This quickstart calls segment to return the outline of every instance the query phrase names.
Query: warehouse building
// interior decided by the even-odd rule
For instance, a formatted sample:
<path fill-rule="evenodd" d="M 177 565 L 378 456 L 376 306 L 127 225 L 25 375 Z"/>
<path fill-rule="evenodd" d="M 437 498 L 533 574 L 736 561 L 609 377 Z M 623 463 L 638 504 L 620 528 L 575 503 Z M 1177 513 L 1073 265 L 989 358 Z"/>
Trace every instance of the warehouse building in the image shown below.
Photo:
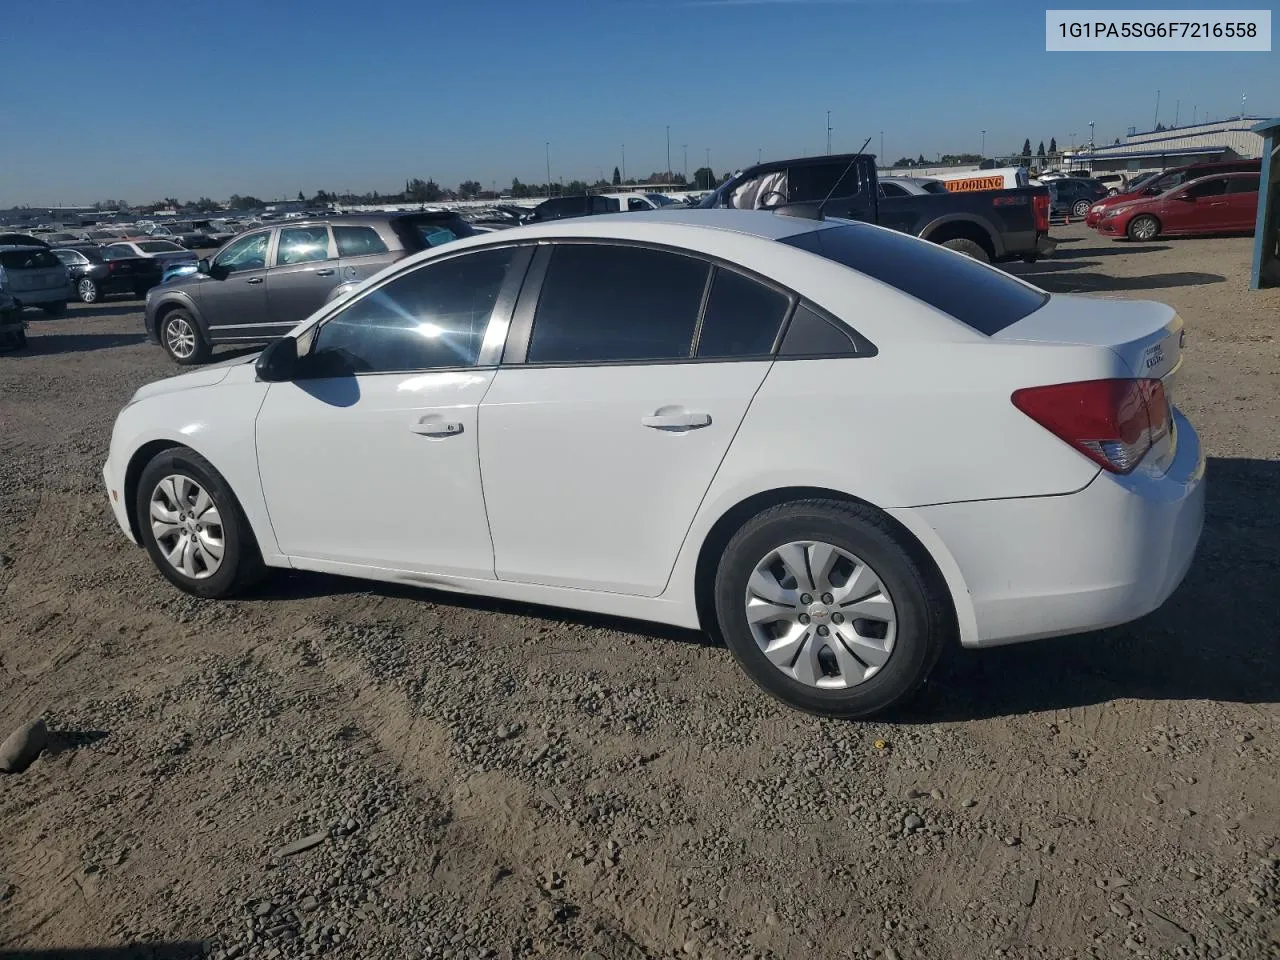
<path fill-rule="evenodd" d="M 1241 117 L 1163 130 L 1129 134 L 1120 144 L 1090 148 L 1084 147 L 1074 152 L 1069 161 L 1070 169 L 1090 170 L 1094 175 L 1112 173 L 1130 177 L 1195 163 L 1241 159 L 1258 159 L 1262 154 L 1263 138 L 1253 129 L 1264 117 Z"/>

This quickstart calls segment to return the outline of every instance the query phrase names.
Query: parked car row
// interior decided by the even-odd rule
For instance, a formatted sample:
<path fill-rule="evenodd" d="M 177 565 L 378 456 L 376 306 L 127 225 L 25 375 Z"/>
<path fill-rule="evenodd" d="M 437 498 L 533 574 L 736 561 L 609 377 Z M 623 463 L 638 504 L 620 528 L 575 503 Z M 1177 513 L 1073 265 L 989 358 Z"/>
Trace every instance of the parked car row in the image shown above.
<path fill-rule="evenodd" d="M 1136 181 L 1126 192 L 1100 199 L 1089 207 L 1085 222 L 1104 236 L 1137 241 L 1150 241 L 1161 236 L 1224 233 L 1252 230 L 1256 216 L 1261 167 L 1261 160 L 1244 160 L 1183 166 Z"/>

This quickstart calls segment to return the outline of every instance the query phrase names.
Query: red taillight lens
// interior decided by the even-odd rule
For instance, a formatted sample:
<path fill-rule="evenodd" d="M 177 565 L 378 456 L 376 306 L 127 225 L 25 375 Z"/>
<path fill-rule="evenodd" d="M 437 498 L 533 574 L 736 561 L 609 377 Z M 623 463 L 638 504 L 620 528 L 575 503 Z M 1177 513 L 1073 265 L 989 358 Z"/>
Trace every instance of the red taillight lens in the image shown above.
<path fill-rule="evenodd" d="M 1050 199 L 1047 194 L 1037 195 L 1033 198 L 1033 210 L 1035 221 L 1035 228 L 1037 232 L 1048 232 L 1050 225 Z"/>
<path fill-rule="evenodd" d="M 117 266 L 115 262 L 108 261 L 107 265 L 109 272 L 114 272 Z"/>
<path fill-rule="evenodd" d="M 1131 472 L 1151 448 L 1169 429 L 1169 406 L 1161 381 L 1153 379 L 1131 380 L 1112 379 L 1071 383 L 1021 389 L 1012 393 L 1012 402 L 1021 411 L 1105 469 L 1121 475 Z"/>

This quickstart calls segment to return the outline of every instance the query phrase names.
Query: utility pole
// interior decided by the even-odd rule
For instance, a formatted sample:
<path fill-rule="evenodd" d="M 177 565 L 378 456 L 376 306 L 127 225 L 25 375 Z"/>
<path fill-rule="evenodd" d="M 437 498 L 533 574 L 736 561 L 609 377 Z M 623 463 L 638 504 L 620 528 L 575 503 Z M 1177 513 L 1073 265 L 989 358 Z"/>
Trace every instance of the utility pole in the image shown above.
<path fill-rule="evenodd" d="M 546 153 L 546 163 L 547 185 L 547 196 L 551 197 L 551 182 L 552 184 L 549 151 L 549 141 L 545 143 Z"/>
<path fill-rule="evenodd" d="M 1241 120 L 1246 116 L 1245 106 L 1247 99 L 1247 94 L 1242 94 L 1241 102 L 1242 106 L 1241 111 Z"/>
<path fill-rule="evenodd" d="M 666 178 L 668 182 L 671 180 L 671 169 L 670 146 L 670 127 L 668 124 L 666 128 L 667 164 L 667 169 Z"/>
<path fill-rule="evenodd" d="M 687 162 L 687 143 L 682 145 L 683 155 L 683 171 L 686 185 L 688 183 Z"/>
<path fill-rule="evenodd" d="M 880 132 L 880 158 L 883 164 L 884 152 L 884 132 L 882 129 Z"/>
<path fill-rule="evenodd" d="M 625 154 L 625 142 L 621 146 L 621 178 L 625 184 L 627 177 L 626 177 Z"/>
<path fill-rule="evenodd" d="M 985 137 L 986 131 L 984 128 L 981 132 L 981 147 L 980 156 L 985 160 Z"/>
<path fill-rule="evenodd" d="M 831 137 L 832 129 L 830 121 L 831 111 L 828 109 L 827 114 L 826 128 L 827 132 L 827 143 L 826 152 L 829 156 L 831 152 Z"/>
<path fill-rule="evenodd" d="M 1178 125 L 1178 121 L 1180 113 L 1180 99 L 1175 100 L 1175 118 L 1173 126 L 1176 129 Z"/>
<path fill-rule="evenodd" d="M 1155 116 L 1153 120 L 1153 130 L 1158 124 L 1158 118 L 1160 98 L 1160 90 L 1158 89 L 1157 91 L 1155 111 Z"/>
<path fill-rule="evenodd" d="M 1094 133 L 1095 121 L 1089 121 L 1090 131 L 1090 139 L 1089 143 L 1091 152 L 1093 150 L 1095 143 Z"/>
<path fill-rule="evenodd" d="M 706 155 L 706 166 L 710 171 L 710 147 L 705 147 Z"/>
<path fill-rule="evenodd" d="M 1198 104 L 1193 104 L 1193 116 L 1192 125 L 1195 125 L 1196 121 L 1196 118 L 1198 110 Z"/>
<path fill-rule="evenodd" d="M 758 147 L 757 156 L 757 161 L 758 165 L 761 161 L 762 155 L 762 148 Z"/>

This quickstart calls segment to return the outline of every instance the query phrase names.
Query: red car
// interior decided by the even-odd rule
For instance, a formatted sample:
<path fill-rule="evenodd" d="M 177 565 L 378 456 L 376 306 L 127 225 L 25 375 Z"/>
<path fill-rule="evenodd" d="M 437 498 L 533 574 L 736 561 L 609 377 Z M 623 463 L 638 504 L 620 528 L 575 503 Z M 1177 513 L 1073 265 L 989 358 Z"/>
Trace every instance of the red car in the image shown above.
<path fill-rule="evenodd" d="M 1256 219 L 1260 173 L 1233 173 L 1198 178 L 1154 197 L 1144 197 L 1111 206 L 1103 214 L 1096 228 L 1100 234 L 1140 241 L 1150 241 L 1161 235 L 1202 234 L 1252 230 Z"/>
<path fill-rule="evenodd" d="M 1086 225 L 1096 228 L 1106 210 L 1116 205 L 1147 197 L 1155 197 L 1186 182 L 1215 174 L 1261 172 L 1261 160 L 1245 160 L 1202 163 L 1174 168 L 1158 175 L 1151 175 L 1134 182 L 1128 191 L 1101 199 L 1092 204 L 1085 218 Z"/>

